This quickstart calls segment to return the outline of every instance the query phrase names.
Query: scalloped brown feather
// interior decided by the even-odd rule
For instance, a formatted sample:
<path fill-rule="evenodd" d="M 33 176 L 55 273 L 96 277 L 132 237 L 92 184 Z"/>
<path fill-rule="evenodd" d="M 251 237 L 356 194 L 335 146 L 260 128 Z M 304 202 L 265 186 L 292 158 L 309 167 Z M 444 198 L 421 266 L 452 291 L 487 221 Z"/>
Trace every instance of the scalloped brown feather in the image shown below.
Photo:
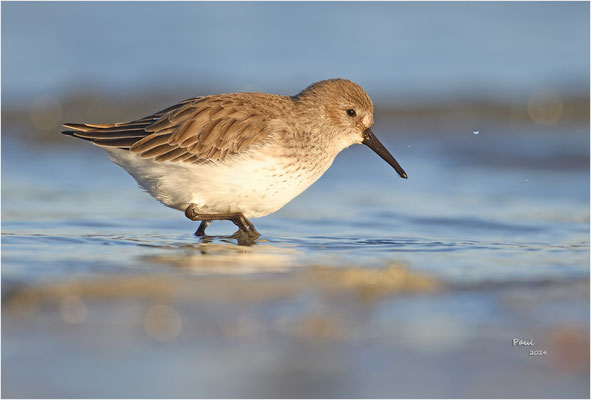
<path fill-rule="evenodd" d="M 220 161 L 228 157 L 242 152 L 251 146 L 262 145 L 271 134 L 270 122 L 285 116 L 293 105 L 290 97 L 259 93 L 236 93 L 202 97 L 186 100 L 152 115 L 134 121 L 111 124 L 64 124 L 69 130 L 62 133 L 91 141 L 102 147 L 115 147 L 128 150 L 144 158 L 151 158 L 159 162 L 171 161 L 198 162 L 206 160 L 213 161 Z"/>

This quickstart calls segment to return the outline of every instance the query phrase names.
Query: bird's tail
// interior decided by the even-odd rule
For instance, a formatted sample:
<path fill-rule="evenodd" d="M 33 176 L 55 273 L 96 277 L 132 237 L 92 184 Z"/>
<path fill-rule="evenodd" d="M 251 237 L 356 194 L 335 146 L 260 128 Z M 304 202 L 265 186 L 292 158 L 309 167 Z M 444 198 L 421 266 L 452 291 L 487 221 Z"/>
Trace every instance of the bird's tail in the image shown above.
<path fill-rule="evenodd" d="M 112 124 L 91 124 L 65 123 L 63 126 L 68 129 L 61 132 L 63 134 L 79 138 L 90 141 L 96 145 L 103 147 L 112 147 L 128 149 L 136 142 L 149 134 L 145 129 L 148 125 L 147 121 L 137 121 L 133 122 L 128 122 Z"/>

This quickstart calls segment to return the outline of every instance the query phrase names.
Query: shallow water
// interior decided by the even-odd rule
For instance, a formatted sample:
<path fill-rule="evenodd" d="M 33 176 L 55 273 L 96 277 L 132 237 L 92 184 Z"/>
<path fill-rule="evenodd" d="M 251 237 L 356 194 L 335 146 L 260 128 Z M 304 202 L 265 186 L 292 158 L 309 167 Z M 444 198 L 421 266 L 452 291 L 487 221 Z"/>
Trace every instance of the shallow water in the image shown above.
<path fill-rule="evenodd" d="M 496 127 L 441 139 L 430 135 L 381 137 L 410 176 L 402 181 L 389 166 L 361 145 L 344 151 L 318 183 L 275 214 L 253 221 L 262 237 L 250 244 L 228 237 L 235 229 L 229 222 L 211 224 L 206 238 L 191 236 L 197 225 L 142 193 L 125 171 L 108 162 L 102 150 L 78 142 L 66 147 L 2 140 L 2 287 L 3 291 L 2 368 L 3 396 L 187 397 L 448 397 L 588 397 L 589 359 L 589 137 L 585 129 L 522 131 Z M 512 346 L 512 338 L 534 339 L 534 347 Z M 546 350 L 546 356 L 529 356 L 529 350 Z M 390 131 L 378 126 L 375 133 Z"/>

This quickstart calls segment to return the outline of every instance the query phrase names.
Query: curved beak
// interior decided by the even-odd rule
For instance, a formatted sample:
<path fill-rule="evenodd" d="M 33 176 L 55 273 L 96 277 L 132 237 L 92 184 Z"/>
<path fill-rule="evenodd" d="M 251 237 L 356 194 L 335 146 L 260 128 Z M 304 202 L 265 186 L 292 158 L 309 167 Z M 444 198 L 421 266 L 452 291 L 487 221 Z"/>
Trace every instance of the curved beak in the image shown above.
<path fill-rule="evenodd" d="M 377 138 L 369 127 L 364 133 L 364 140 L 361 142 L 366 145 L 370 148 L 395 169 L 396 171 L 402 178 L 407 179 L 407 174 L 391 154 L 382 144 Z"/>

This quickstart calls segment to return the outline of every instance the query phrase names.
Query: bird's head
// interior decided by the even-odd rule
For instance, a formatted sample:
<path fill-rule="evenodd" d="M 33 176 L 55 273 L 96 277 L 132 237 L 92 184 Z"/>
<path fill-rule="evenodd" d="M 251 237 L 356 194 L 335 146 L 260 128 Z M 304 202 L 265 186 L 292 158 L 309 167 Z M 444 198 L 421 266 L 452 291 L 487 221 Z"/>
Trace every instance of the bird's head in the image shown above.
<path fill-rule="evenodd" d="M 307 112 L 318 117 L 331 127 L 326 131 L 333 132 L 340 146 L 339 151 L 353 144 L 364 144 L 368 146 L 395 169 L 401 177 L 407 178 L 406 174 L 394 158 L 375 136 L 371 129 L 374 122 L 373 113 L 373 103 L 365 91 L 357 84 L 345 79 L 330 79 L 311 84 L 293 99 L 307 108 Z"/>

